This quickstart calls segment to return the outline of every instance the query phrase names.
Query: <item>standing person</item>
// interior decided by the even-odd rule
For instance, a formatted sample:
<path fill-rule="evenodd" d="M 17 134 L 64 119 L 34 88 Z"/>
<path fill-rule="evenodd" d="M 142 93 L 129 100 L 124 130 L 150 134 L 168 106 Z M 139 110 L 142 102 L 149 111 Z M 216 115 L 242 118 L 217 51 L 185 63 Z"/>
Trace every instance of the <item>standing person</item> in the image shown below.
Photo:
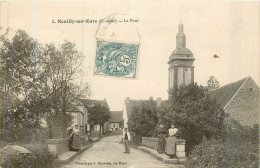
<path fill-rule="evenodd" d="M 161 154 L 165 152 L 165 147 L 166 143 L 165 134 L 167 134 L 167 129 L 166 131 L 163 124 L 160 124 L 158 132 L 158 146 L 157 151 L 160 155 Z"/>
<path fill-rule="evenodd" d="M 68 129 L 69 143 L 69 150 L 73 150 L 71 149 L 71 145 L 73 140 L 73 136 L 74 135 L 70 136 L 73 132 L 73 126 L 69 126 L 71 127 Z"/>
<path fill-rule="evenodd" d="M 168 156 L 170 156 L 170 158 L 173 158 L 175 156 L 176 152 L 176 140 L 177 142 L 176 134 L 178 130 L 178 129 L 174 127 L 174 124 L 172 124 L 170 129 L 169 130 L 169 136 L 167 140 L 165 151 Z"/>
<path fill-rule="evenodd" d="M 94 123 L 95 122 L 91 121 L 90 126 L 90 138 L 91 142 L 93 137 L 94 139 Z"/>
<path fill-rule="evenodd" d="M 123 153 L 130 154 L 130 143 L 129 145 L 130 139 L 130 134 L 128 130 L 126 129 L 128 128 L 124 128 L 123 134 L 123 138 L 125 145 L 125 152 Z"/>
<path fill-rule="evenodd" d="M 74 151 L 79 151 L 80 149 L 80 130 L 78 129 L 78 125 L 74 125 L 76 126 L 74 127 L 72 132 L 69 138 L 72 138 L 72 143 L 71 141 L 70 148 Z"/>

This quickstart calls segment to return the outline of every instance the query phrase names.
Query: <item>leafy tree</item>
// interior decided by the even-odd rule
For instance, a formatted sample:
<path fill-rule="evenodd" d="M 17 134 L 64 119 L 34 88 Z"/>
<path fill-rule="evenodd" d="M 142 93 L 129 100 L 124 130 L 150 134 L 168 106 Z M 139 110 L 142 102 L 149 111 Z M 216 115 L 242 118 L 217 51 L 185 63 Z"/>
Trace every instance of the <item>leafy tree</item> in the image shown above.
<path fill-rule="evenodd" d="M 214 136 L 216 137 L 220 136 L 224 129 L 224 120 L 226 116 L 222 108 L 217 104 L 215 100 L 211 99 L 205 92 L 204 88 L 202 86 L 198 86 L 197 83 L 186 86 L 181 86 L 177 92 L 173 96 L 170 102 L 170 106 L 168 112 L 165 114 L 163 119 L 168 126 L 172 123 L 179 129 L 181 133 L 181 137 L 186 140 L 186 149 L 188 153 L 195 145 L 200 143 L 203 137 L 210 138 Z"/>
<path fill-rule="evenodd" d="M 99 135 L 104 133 L 104 126 L 105 122 L 109 120 L 110 118 L 110 116 L 109 109 L 108 109 L 105 107 L 99 104 L 94 104 L 93 106 L 89 108 L 88 113 L 88 121 L 89 123 L 93 123 L 95 125 L 100 125 L 99 134 Z M 101 131 L 102 129 L 102 133 Z"/>
<path fill-rule="evenodd" d="M 50 138 L 62 138 L 67 136 L 66 129 L 69 125 L 71 120 L 71 116 L 67 112 L 72 106 L 76 106 L 79 99 L 86 97 L 89 93 L 89 85 L 87 84 L 84 86 L 80 86 L 74 81 L 78 77 L 79 67 L 81 64 L 84 56 L 75 49 L 75 44 L 65 41 L 59 48 L 55 48 L 54 44 L 49 44 L 45 45 L 41 60 L 41 63 L 43 72 L 42 78 L 44 79 L 43 88 L 44 98 L 48 107 L 46 113 L 48 117 L 47 121 L 50 132 Z"/>
<path fill-rule="evenodd" d="M 148 100 L 150 101 L 144 101 L 136 102 L 134 106 L 133 105 L 133 110 L 130 118 L 128 122 L 129 131 L 130 130 L 132 130 L 135 134 L 137 138 L 137 144 L 141 137 L 150 136 L 154 136 L 156 135 L 155 130 L 158 123 L 158 119 L 156 105 L 154 101 Z"/>
<path fill-rule="evenodd" d="M 216 76 L 210 76 L 210 78 L 207 82 L 208 87 L 213 88 L 217 88 L 221 85 L 219 85 L 219 81 L 214 77 Z"/>
<path fill-rule="evenodd" d="M 157 107 L 158 122 L 159 124 L 163 124 L 166 128 L 170 128 L 171 124 L 171 120 L 168 119 L 170 118 L 167 118 L 169 111 L 170 107 L 169 104 L 159 107 Z"/>
<path fill-rule="evenodd" d="M 18 136 L 23 135 L 30 134 L 30 132 L 36 131 L 40 128 L 39 111 L 35 110 L 39 104 L 35 103 L 38 98 L 36 93 L 39 89 L 39 77 L 38 79 L 39 72 L 37 68 L 38 60 L 41 48 L 41 47 L 37 41 L 30 38 L 26 32 L 22 30 L 18 30 L 10 41 L 7 37 L 9 29 L 7 29 L 6 33 L 0 37 L 0 61 L 1 63 L 0 68 L 0 72 L 2 77 L 0 86 L 1 98 L 1 118 L 2 122 L 1 127 L 2 140 L 8 142 L 20 140 L 29 140 L 30 136 Z"/>
<path fill-rule="evenodd" d="M 15 141 L 27 141 L 31 139 L 32 135 L 38 133 L 42 130 L 41 125 L 41 119 L 47 116 L 50 135 L 50 138 L 60 138 L 66 136 L 66 128 L 72 117 L 66 112 L 71 106 L 75 106 L 76 101 L 88 95 L 90 90 L 88 85 L 82 86 L 76 85 L 74 80 L 78 74 L 78 68 L 84 57 L 75 48 L 75 44 L 65 41 L 58 49 L 52 44 L 43 46 L 29 36 L 24 30 L 17 30 L 14 36 L 10 41 L 7 37 L 8 29 L 5 34 L 0 36 L 0 70 L 1 76 L 0 80 L 1 122 L 0 130 L 2 141 L 10 142 Z"/>

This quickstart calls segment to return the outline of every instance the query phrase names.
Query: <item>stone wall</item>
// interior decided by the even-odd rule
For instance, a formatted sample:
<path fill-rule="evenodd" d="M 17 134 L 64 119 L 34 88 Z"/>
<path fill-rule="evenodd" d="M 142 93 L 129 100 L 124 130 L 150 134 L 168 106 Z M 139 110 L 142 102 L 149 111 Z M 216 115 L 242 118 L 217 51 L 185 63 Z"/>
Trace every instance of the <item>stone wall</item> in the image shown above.
<path fill-rule="evenodd" d="M 179 158 L 186 158 L 185 149 L 185 140 L 183 139 L 178 139 L 176 145 L 176 156 Z"/>
<path fill-rule="evenodd" d="M 152 149 L 157 150 L 158 144 L 158 138 L 148 137 L 142 137 L 142 146 L 145 146 Z M 186 157 L 185 152 L 185 140 L 183 139 L 177 139 L 176 146 L 176 156 L 179 158 L 184 158 Z"/>
<path fill-rule="evenodd" d="M 146 137 L 142 137 L 142 145 L 153 149 L 157 150 L 158 144 L 158 138 Z"/>
<path fill-rule="evenodd" d="M 68 138 L 64 138 L 62 139 L 51 139 L 47 140 L 48 147 L 50 152 L 54 154 L 56 157 L 61 154 L 65 152 L 68 152 L 69 150 L 69 140 Z M 88 137 L 86 136 L 80 136 L 80 145 L 82 146 L 86 145 L 88 141 Z"/>
<path fill-rule="evenodd" d="M 247 126 L 253 126 L 253 125 L 258 123 L 259 121 L 260 101 L 260 91 L 258 87 L 255 83 L 250 77 L 243 85 L 238 92 L 232 99 L 225 109 L 224 110 L 225 112 L 230 114 L 231 117 L 239 121 L 242 125 Z"/>
<path fill-rule="evenodd" d="M 65 138 L 61 139 L 50 139 L 47 141 L 48 147 L 50 152 L 54 154 L 56 157 L 61 154 L 65 152 L 69 151 L 69 145 L 68 138 Z"/>

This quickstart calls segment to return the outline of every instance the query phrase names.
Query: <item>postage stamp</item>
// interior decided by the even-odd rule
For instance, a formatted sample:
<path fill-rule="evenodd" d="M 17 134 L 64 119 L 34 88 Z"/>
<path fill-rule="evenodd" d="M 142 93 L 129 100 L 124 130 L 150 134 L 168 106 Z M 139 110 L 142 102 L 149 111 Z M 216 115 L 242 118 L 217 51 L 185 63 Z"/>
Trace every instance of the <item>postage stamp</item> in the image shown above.
<path fill-rule="evenodd" d="M 137 66 L 139 45 L 135 44 L 130 44 L 113 42 L 101 41 L 97 41 L 97 47 L 95 63 L 95 69 L 94 74 L 97 75 L 101 75 L 119 77 L 130 78 L 135 79 L 136 77 Z"/>

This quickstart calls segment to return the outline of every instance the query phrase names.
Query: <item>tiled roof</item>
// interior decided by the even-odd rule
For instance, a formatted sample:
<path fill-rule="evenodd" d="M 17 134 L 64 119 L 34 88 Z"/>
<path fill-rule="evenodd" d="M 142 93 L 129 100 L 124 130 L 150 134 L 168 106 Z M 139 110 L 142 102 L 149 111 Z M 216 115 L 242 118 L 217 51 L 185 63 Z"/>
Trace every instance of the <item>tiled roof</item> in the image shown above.
<path fill-rule="evenodd" d="M 218 103 L 220 104 L 222 108 L 224 108 L 236 93 L 242 85 L 248 78 L 249 77 L 246 77 L 236 82 L 228 84 L 217 89 L 213 90 L 209 93 L 211 97 L 215 98 L 217 102 Z"/>
<path fill-rule="evenodd" d="M 114 123 L 122 122 L 123 118 L 123 111 L 110 111 L 110 117 L 111 117 L 109 122 L 116 122 Z"/>
<path fill-rule="evenodd" d="M 110 110 L 109 106 L 108 105 L 106 100 L 99 100 L 85 99 L 81 99 L 82 102 L 86 108 L 87 108 L 92 105 L 95 104 L 99 104 L 103 106 L 104 107 L 108 108 Z"/>
<path fill-rule="evenodd" d="M 229 84 L 213 91 L 209 93 L 212 97 L 216 98 L 217 102 L 224 108 L 224 111 L 230 115 L 230 117 L 240 122 L 242 125 L 247 126 L 252 126 L 255 124 L 259 123 L 259 119 L 260 97 L 260 91 L 258 86 L 251 77 L 247 77 L 234 83 Z"/>
<path fill-rule="evenodd" d="M 129 102 L 125 102 L 126 104 L 127 115 L 128 119 L 130 118 L 133 110 L 133 106 L 134 107 L 137 105 L 141 105 L 139 104 L 151 101 L 149 99 L 147 100 L 131 100 L 130 98 Z M 161 106 L 166 106 L 168 104 L 168 100 L 162 100 L 161 102 Z M 153 100 L 154 103 L 157 104 L 157 100 Z"/>

